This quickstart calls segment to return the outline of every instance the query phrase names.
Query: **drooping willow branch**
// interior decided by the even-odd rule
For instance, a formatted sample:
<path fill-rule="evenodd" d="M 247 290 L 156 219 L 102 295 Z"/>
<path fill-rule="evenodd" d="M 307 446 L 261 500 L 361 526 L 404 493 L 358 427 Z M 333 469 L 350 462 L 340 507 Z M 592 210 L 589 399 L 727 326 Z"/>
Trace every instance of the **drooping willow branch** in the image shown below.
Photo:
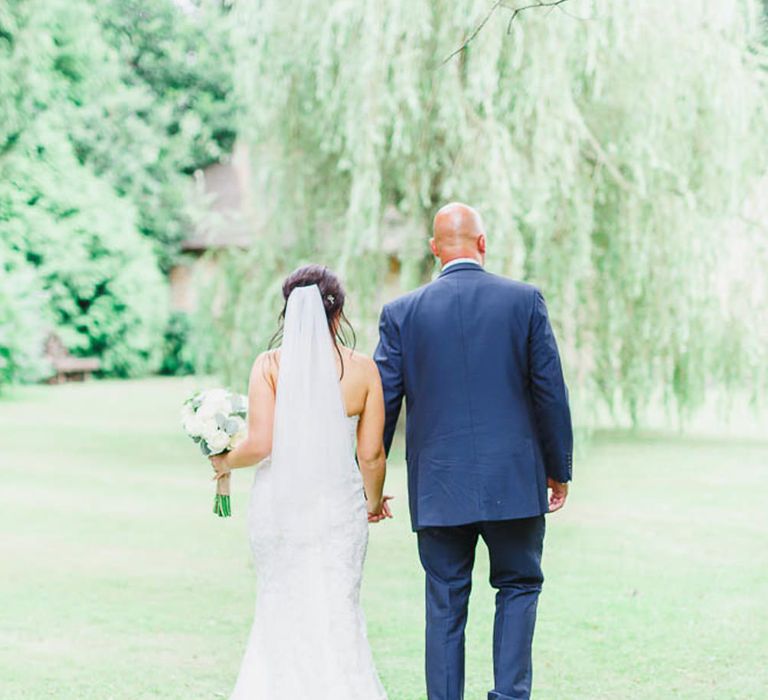
<path fill-rule="evenodd" d="M 501 0 L 497 0 L 465 41 L 460 46 L 444 59 L 443 64 L 445 64 L 458 54 L 462 53 L 484 28 L 487 23 L 500 7 L 512 11 L 507 26 L 507 33 L 511 32 L 512 24 L 519 14 L 527 10 L 534 8 L 553 8 L 561 5 L 569 0 L 561 0 L 541 1 L 516 8 L 511 7 Z"/>
<path fill-rule="evenodd" d="M 282 307 L 281 276 L 304 262 L 348 263 L 344 275 L 362 347 L 373 347 L 380 304 L 429 280 L 433 271 L 421 256 L 436 204 L 462 198 L 478 206 L 494 236 L 490 270 L 539 285 L 547 294 L 581 423 L 600 419 L 603 407 L 639 422 L 663 397 L 669 409 L 694 410 L 715 385 L 768 397 L 768 351 L 754 330 L 768 327 L 767 291 L 753 281 L 765 278 L 768 260 L 765 231 L 745 221 L 768 222 L 766 190 L 768 119 L 764 73 L 752 58 L 763 33 L 749 18 L 758 16 L 763 0 L 740 0 L 738 12 L 723 14 L 723 31 L 713 32 L 707 17 L 710 0 L 622 2 L 587 0 L 546 8 L 554 0 L 498 0 L 454 0 L 393 0 L 377 4 L 324 0 L 236 2 L 240 38 L 237 77 L 246 107 L 243 129 L 252 148 L 252 196 L 260 233 L 250 251 L 238 251 L 220 264 L 219 287 L 203 296 L 223 300 L 195 324 L 195 346 L 234 387 L 248 377 L 255 349 L 272 337 L 276 312 Z M 435 70 L 435 42 L 452 41 L 436 62 L 467 38 L 492 7 L 497 8 L 456 63 L 483 49 L 460 75 Z M 502 37 L 515 8 L 514 42 Z M 550 21 L 549 12 L 565 14 L 576 21 Z M 675 81 L 657 79 L 674 64 Z M 576 7 L 589 17 L 569 15 Z"/>

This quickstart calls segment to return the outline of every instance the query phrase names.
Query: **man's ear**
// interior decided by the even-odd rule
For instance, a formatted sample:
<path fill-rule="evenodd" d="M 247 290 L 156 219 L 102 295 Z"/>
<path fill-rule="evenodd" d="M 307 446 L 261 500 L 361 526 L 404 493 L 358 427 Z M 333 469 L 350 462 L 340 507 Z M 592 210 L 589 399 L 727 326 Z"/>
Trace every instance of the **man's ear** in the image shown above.
<path fill-rule="evenodd" d="M 439 257 L 439 254 L 435 244 L 435 240 L 436 239 L 432 238 L 429 241 L 429 245 L 432 252 L 435 257 Z"/>
<path fill-rule="evenodd" d="M 484 256 L 486 252 L 486 236 L 482 233 L 478 238 L 477 242 L 478 250 Z"/>

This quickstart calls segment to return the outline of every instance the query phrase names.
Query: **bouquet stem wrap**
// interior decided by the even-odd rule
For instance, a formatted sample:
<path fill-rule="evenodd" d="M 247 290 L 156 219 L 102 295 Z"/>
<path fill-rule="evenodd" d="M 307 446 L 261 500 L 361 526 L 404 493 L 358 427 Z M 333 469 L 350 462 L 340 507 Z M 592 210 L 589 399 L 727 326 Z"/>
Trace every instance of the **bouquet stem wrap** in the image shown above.
<path fill-rule="evenodd" d="M 217 480 L 217 484 L 216 493 L 214 498 L 213 513 L 221 517 L 231 517 L 230 490 L 230 475 L 228 474 Z"/>

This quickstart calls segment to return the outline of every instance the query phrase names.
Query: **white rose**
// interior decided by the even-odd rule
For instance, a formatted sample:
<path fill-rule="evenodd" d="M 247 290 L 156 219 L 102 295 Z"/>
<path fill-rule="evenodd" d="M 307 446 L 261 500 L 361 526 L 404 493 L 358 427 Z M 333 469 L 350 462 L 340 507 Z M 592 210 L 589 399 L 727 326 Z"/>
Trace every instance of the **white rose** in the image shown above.
<path fill-rule="evenodd" d="M 207 441 L 209 441 L 215 437 L 218 432 L 220 432 L 217 421 L 213 418 L 203 418 L 198 415 L 201 425 L 199 434 Z"/>
<path fill-rule="evenodd" d="M 183 427 L 186 433 L 191 437 L 198 437 L 203 435 L 204 425 L 197 415 L 193 413 L 189 416 L 184 418 L 183 423 Z"/>
<path fill-rule="evenodd" d="M 231 413 L 231 407 L 228 401 L 213 401 L 204 403 L 200 410 L 205 418 L 215 417 L 218 414 L 222 414 L 225 418 Z"/>
<path fill-rule="evenodd" d="M 227 414 L 231 411 L 231 404 L 228 391 L 221 389 L 215 389 L 205 392 L 200 410 L 204 411 L 206 416 L 212 416 L 219 412 Z"/>
<path fill-rule="evenodd" d="M 220 453 L 229 447 L 230 439 L 229 435 L 225 432 L 218 429 L 214 434 L 206 438 L 206 442 L 212 453 Z"/>
<path fill-rule="evenodd" d="M 213 418 L 217 412 L 220 412 L 218 406 L 214 402 L 204 401 L 197 411 L 197 415 L 203 420 L 206 421 Z"/>

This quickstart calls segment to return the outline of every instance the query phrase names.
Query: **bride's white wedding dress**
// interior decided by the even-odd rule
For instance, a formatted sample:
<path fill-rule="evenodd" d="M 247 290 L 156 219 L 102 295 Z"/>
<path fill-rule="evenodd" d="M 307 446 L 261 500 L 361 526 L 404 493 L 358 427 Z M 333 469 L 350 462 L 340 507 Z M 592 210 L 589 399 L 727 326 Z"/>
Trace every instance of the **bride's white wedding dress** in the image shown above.
<path fill-rule="evenodd" d="M 367 511 L 361 477 L 353 456 L 357 418 L 346 416 L 323 305 L 317 286 L 294 289 L 288 301 L 278 377 L 272 457 L 255 472 L 248 514 L 248 530 L 257 576 L 257 599 L 253 626 L 231 700 L 386 700 L 386 695 L 375 670 L 360 602 L 361 577 L 368 541 Z"/>

